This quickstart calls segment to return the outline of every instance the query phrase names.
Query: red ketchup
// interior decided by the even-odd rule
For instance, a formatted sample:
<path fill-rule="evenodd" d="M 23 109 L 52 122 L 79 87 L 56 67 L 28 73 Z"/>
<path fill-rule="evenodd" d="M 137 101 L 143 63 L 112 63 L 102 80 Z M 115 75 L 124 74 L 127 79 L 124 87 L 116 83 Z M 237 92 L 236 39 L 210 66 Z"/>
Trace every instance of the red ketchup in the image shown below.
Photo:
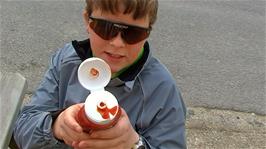
<path fill-rule="evenodd" d="M 82 62 L 78 70 L 78 79 L 82 86 L 91 91 L 90 95 L 86 98 L 84 106 L 80 110 L 76 116 L 76 120 L 81 126 L 85 132 L 89 133 L 93 130 L 106 129 L 114 126 L 117 122 L 121 114 L 121 109 L 119 105 L 115 96 L 109 92 L 104 90 L 104 88 L 109 82 L 111 77 L 111 73 L 109 65 L 102 60 L 98 58 L 90 58 Z"/>

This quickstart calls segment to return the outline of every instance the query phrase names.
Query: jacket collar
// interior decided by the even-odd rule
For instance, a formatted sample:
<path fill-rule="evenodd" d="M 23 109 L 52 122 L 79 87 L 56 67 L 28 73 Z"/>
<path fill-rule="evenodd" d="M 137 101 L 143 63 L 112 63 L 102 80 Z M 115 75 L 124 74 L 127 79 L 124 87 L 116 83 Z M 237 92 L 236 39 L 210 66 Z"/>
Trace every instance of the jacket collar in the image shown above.
<path fill-rule="evenodd" d="M 148 59 L 150 52 L 149 42 L 145 42 L 144 47 L 144 51 L 143 55 L 139 60 L 139 61 L 134 64 L 116 78 L 112 79 L 109 84 L 113 86 L 113 85 L 115 86 L 124 84 L 131 89 L 132 89 L 134 82 L 134 81 L 139 73 L 140 73 L 144 65 Z M 87 40 L 79 41 L 75 41 L 77 40 L 72 41 L 72 44 L 77 54 L 82 61 L 86 60 L 88 58 L 92 57 L 92 53 L 89 39 L 85 39 Z"/>

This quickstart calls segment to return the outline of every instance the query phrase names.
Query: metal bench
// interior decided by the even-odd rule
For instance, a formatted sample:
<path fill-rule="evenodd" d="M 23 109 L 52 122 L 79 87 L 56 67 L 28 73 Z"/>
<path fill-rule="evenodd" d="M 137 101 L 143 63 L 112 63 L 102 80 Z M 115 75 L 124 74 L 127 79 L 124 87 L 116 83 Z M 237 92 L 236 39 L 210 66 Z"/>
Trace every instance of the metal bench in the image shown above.
<path fill-rule="evenodd" d="M 1 126 L 0 127 L 1 132 L 0 133 L 0 149 L 4 149 L 8 148 L 12 135 L 13 126 L 17 117 L 19 111 L 24 97 L 27 86 L 26 80 L 23 76 L 18 73 L 8 73 L 0 72 L 0 105 L 1 113 L 0 122 Z"/>

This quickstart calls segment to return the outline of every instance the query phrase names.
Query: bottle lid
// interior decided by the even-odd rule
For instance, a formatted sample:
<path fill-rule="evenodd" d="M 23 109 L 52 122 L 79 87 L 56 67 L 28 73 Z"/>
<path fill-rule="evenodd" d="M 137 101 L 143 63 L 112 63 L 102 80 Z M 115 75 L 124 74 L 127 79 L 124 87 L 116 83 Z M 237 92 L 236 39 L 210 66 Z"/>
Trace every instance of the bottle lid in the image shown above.
<path fill-rule="evenodd" d="M 91 91 L 102 90 L 104 90 L 104 88 L 109 82 L 111 78 L 111 70 L 108 64 L 103 60 L 99 58 L 93 57 L 91 58 L 89 58 L 82 62 L 78 69 L 78 79 L 82 86 L 87 89 Z"/>

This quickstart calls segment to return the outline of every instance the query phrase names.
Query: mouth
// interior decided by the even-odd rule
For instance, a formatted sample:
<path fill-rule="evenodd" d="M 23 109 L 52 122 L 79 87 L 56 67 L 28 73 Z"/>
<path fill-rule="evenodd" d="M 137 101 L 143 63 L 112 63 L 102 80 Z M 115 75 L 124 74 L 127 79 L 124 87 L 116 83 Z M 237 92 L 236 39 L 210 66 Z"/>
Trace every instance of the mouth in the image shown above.
<path fill-rule="evenodd" d="M 125 56 L 118 54 L 111 53 L 109 52 L 105 52 L 105 53 L 109 58 L 113 59 L 117 59 L 118 60 L 124 57 L 125 57 Z"/>

